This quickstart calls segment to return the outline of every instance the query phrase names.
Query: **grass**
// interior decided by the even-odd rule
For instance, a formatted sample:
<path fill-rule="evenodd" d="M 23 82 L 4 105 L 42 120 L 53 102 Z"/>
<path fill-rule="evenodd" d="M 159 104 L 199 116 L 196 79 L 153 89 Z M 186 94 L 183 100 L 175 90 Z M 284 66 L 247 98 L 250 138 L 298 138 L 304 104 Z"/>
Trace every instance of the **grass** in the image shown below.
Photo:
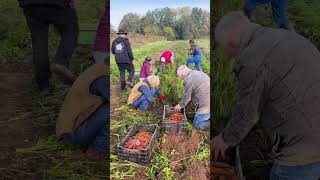
<path fill-rule="evenodd" d="M 29 175 L 24 178 L 32 177 L 36 175 L 38 179 L 106 179 L 108 166 L 104 161 L 94 161 L 83 158 L 72 159 L 73 154 L 77 151 L 78 147 L 73 146 L 65 141 L 57 139 L 55 135 L 55 120 L 59 112 L 65 96 L 69 88 L 58 81 L 52 81 L 53 91 L 51 96 L 45 98 L 41 98 L 37 96 L 33 89 L 27 89 L 27 91 L 31 91 L 32 99 L 31 105 L 20 110 L 15 116 L 0 122 L 2 124 L 14 121 L 27 121 L 33 127 L 44 129 L 45 133 L 30 147 L 16 149 L 16 152 L 5 152 L 13 157 L 7 170 L 13 169 L 16 175 Z M 20 64 L 24 64 L 30 59 L 31 49 L 31 40 L 29 30 L 28 30 L 22 10 L 18 5 L 18 1 L 14 0 L 4 0 L 0 2 L 0 12 L 3 16 L 0 20 L 1 25 L 0 30 L 0 63 Z M 98 9 L 104 9 L 105 5 L 105 1 L 93 1 L 86 0 L 80 1 L 80 5 L 77 11 L 79 18 L 79 23 L 83 25 L 88 24 L 96 24 L 98 21 Z M 90 53 L 80 55 L 82 56 L 77 60 L 77 64 L 71 64 L 73 72 L 79 74 L 93 63 L 92 56 Z M 49 39 L 49 54 L 54 55 L 59 39 L 59 38 L 52 28 L 50 28 Z M 1 175 L 5 175 L 5 169 L 1 169 Z M 35 163 L 29 160 L 32 159 L 40 159 Z M 8 178 L 12 176 L 12 173 L 8 173 Z M 24 173 L 24 168 L 28 169 Z M 20 168 L 20 164 L 24 164 Z M 1 159 L 6 158 L 1 156 Z"/>

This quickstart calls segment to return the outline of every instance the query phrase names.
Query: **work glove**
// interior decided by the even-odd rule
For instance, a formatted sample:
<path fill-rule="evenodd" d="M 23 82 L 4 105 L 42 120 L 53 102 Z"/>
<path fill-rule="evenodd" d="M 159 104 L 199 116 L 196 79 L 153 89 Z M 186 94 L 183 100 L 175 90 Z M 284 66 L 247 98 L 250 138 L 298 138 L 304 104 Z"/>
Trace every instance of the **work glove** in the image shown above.
<path fill-rule="evenodd" d="M 159 97 L 160 102 L 161 100 L 162 102 L 165 98 L 165 96 L 161 95 Z"/>

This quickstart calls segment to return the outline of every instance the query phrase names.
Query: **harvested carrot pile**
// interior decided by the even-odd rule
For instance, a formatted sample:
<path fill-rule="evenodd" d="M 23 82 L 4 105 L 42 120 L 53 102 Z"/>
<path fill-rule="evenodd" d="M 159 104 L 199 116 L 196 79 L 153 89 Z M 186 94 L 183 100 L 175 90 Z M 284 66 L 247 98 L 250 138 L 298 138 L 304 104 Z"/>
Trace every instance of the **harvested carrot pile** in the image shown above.
<path fill-rule="evenodd" d="M 135 135 L 129 138 L 129 139 L 124 145 L 125 148 L 132 149 L 140 150 L 145 149 L 147 148 L 148 144 L 152 137 L 152 133 L 144 131 L 145 132 L 139 132 Z"/>
<path fill-rule="evenodd" d="M 171 115 L 170 115 L 168 119 L 171 121 L 173 121 L 177 122 L 182 120 L 184 116 L 182 113 L 175 113 Z"/>

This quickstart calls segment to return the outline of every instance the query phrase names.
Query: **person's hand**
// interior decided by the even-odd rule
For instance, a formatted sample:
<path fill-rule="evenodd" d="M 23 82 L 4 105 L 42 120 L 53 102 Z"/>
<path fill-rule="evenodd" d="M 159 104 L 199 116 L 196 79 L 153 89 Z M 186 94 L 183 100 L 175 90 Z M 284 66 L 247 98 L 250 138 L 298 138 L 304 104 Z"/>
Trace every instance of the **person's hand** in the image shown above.
<path fill-rule="evenodd" d="M 212 149 L 213 147 L 214 153 L 214 161 L 218 161 L 217 160 L 220 154 L 224 160 L 225 156 L 225 151 L 228 149 L 229 145 L 223 140 L 222 133 L 219 134 L 219 135 L 212 139 L 211 144 Z"/>
<path fill-rule="evenodd" d="M 160 95 L 159 98 L 160 101 L 162 101 L 166 98 L 165 97 L 164 95 Z"/>
<path fill-rule="evenodd" d="M 75 9 L 76 8 L 79 6 L 79 0 L 70 0 L 70 6 Z"/>
<path fill-rule="evenodd" d="M 132 64 L 135 65 L 135 60 L 132 60 Z"/>
<path fill-rule="evenodd" d="M 182 108 L 179 104 L 175 106 L 174 109 L 175 112 L 180 112 Z"/>

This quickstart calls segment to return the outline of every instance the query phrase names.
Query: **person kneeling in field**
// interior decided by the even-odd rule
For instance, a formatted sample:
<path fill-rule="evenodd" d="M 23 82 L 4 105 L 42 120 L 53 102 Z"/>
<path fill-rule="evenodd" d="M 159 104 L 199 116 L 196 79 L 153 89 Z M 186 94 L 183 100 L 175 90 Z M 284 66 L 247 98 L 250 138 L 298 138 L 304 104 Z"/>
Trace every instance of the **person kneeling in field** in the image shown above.
<path fill-rule="evenodd" d="M 210 79 L 208 75 L 201 71 L 197 71 L 189 69 L 186 65 L 183 65 L 178 68 L 177 73 L 179 77 L 184 81 L 184 94 L 179 104 L 174 107 L 175 112 L 180 112 L 183 107 L 184 109 L 191 100 L 194 106 L 195 104 L 195 114 L 193 124 L 196 127 L 202 129 L 206 129 L 210 128 Z"/>
<path fill-rule="evenodd" d="M 142 65 L 140 72 L 140 82 L 143 82 L 147 77 L 151 75 L 151 60 L 153 60 L 149 57 L 146 57 Z"/>
<path fill-rule="evenodd" d="M 127 103 L 134 106 L 134 108 L 140 111 L 146 111 L 151 102 L 155 101 L 154 95 L 160 96 L 159 97 L 160 101 L 163 101 L 165 97 L 164 96 L 160 94 L 160 92 L 157 88 L 160 84 L 160 82 L 159 77 L 155 75 L 151 75 L 146 78 L 143 82 L 138 82 L 133 88 L 128 98 L 128 102 Z"/>
<path fill-rule="evenodd" d="M 165 51 L 161 54 L 160 59 L 159 73 L 160 72 L 164 72 L 165 67 L 167 63 L 169 64 L 173 64 L 174 60 L 174 56 L 173 52 L 169 49 Z"/>
<path fill-rule="evenodd" d="M 56 133 L 58 137 L 66 139 L 73 144 L 79 145 L 86 149 L 90 148 L 90 151 L 96 153 L 97 151 L 101 155 L 105 155 L 109 154 L 109 149 L 107 141 L 109 137 L 109 133 L 107 126 L 109 119 L 109 75 L 107 71 L 107 65 L 100 63 L 102 64 L 95 64 L 90 67 L 79 76 L 74 83 L 67 94 L 59 114 L 56 125 Z M 105 61 L 107 64 L 108 56 Z"/>
<path fill-rule="evenodd" d="M 274 164 L 270 173 L 270 180 L 319 180 L 320 176 L 320 83 L 320 60 L 320 53 L 316 46 L 309 40 L 296 33 L 285 30 L 266 27 L 253 23 L 241 12 L 237 11 L 228 13 L 219 20 L 215 30 L 215 42 L 219 43 L 234 60 L 234 73 L 237 80 L 238 90 L 238 95 L 231 118 L 219 135 L 214 137 L 211 142 L 211 147 L 214 147 L 214 161 L 220 157 L 224 158 L 227 150 L 240 144 L 256 125 L 259 125 L 270 139 L 272 145 L 270 157 Z"/>

